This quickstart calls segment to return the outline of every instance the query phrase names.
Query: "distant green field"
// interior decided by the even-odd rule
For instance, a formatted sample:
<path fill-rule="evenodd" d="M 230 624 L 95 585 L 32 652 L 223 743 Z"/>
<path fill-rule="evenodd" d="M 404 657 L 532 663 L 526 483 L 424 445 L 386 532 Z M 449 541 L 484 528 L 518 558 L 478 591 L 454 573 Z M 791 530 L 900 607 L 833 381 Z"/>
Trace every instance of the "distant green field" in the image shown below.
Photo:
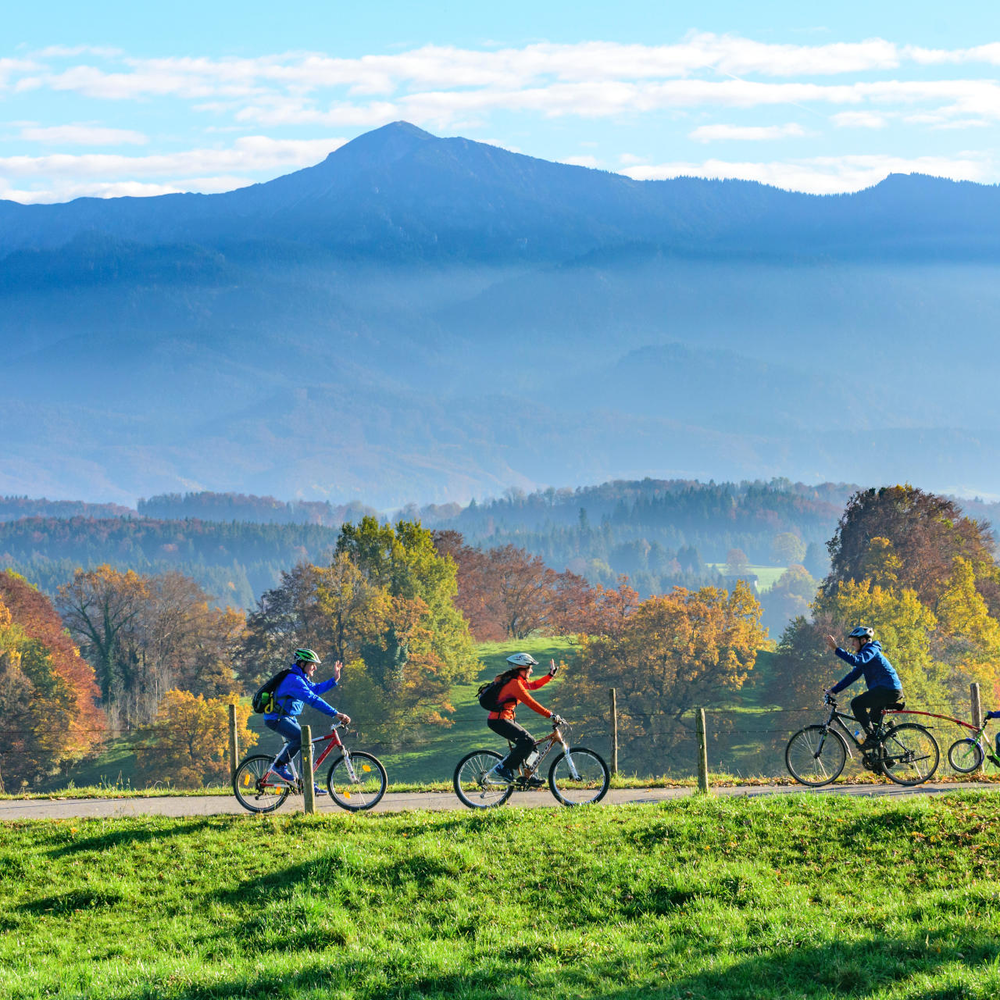
<path fill-rule="evenodd" d="M 688 799 L 662 805 L 469 813 L 117 819 L 0 823 L 0 996 L 14 1000 L 211 1000 L 215 998 L 529 1000 L 632 998 L 752 1000 L 991 1000 L 1000 994 L 1000 945 L 994 928 L 1000 888 L 995 832 L 1000 826 L 1000 793 L 963 794 L 894 800 L 804 796 L 751 799 Z"/>
<path fill-rule="evenodd" d="M 749 565 L 746 572 L 758 577 L 758 592 L 763 593 L 771 589 L 788 567 L 763 566 Z M 727 573 L 727 563 L 707 563 L 709 567 L 723 573 Z"/>

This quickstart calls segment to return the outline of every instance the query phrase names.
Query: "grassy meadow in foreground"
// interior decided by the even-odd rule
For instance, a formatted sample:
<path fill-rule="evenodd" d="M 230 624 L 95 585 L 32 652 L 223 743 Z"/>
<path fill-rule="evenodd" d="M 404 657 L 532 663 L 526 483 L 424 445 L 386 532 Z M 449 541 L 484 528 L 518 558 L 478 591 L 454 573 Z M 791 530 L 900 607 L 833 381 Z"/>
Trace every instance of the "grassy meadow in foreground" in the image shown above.
<path fill-rule="evenodd" d="M 126 819 L 0 824 L 0 995 L 7 997 L 115 998 L 119 1000 L 240 997 L 669 998 L 993 998 L 1000 992 L 999 943 L 991 927 L 1000 906 L 1000 861 L 995 844 L 1000 795 L 989 793 L 883 800 L 814 797 L 679 801 L 664 806 L 486 813 Z"/>

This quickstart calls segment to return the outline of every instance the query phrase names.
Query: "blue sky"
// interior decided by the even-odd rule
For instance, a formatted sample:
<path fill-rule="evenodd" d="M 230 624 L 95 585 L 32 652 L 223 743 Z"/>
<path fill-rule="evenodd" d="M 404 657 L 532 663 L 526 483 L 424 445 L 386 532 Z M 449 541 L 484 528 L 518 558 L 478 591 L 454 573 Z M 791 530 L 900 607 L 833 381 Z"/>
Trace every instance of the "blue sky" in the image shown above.
<path fill-rule="evenodd" d="M 1000 7 L 978 3 L 722 3 L 630 2 L 382 3 L 298 2 L 291 4 L 175 1 L 171 5 L 57 2 L 5 11 L 0 55 L 0 197 L 26 202 L 64 201 L 77 196 L 145 195 L 184 190 L 214 192 L 268 179 L 317 162 L 345 141 L 389 121 L 405 119 L 442 136 L 458 134 L 540 157 L 622 172 L 640 179 L 689 175 L 746 178 L 817 193 L 858 190 L 893 172 L 915 171 L 988 183 L 1000 183 Z"/>

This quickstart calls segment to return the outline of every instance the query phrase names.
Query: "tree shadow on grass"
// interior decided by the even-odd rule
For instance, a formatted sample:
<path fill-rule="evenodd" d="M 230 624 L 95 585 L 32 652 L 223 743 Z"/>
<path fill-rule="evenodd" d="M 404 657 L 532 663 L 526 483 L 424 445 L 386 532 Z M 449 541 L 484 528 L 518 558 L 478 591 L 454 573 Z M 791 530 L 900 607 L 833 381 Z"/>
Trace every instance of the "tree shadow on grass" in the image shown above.
<path fill-rule="evenodd" d="M 57 858 L 69 856 L 83 852 L 103 852 L 123 845 L 132 846 L 153 841 L 160 841 L 203 830 L 212 825 L 212 816 L 182 824 L 177 823 L 137 828 L 133 827 L 107 831 L 93 837 L 77 837 L 67 830 L 60 834 L 65 837 L 71 837 L 69 841 L 52 848 L 48 853 L 51 858 Z"/>
<path fill-rule="evenodd" d="M 292 974 L 249 974 L 203 984 L 178 984 L 175 978 L 116 994 L 123 1000 L 230 1000 L 234 998 L 309 997 L 343 996 L 354 1000 L 444 998 L 451 1000 L 524 1000 L 571 997 L 583 1000 L 633 1000 L 650 997 L 659 1000 L 843 1000 L 867 1000 L 888 990 L 912 1000 L 955 1000 L 996 995 L 997 959 L 1000 947 L 983 934 L 980 940 L 946 941 L 940 933 L 902 939 L 879 937 L 852 943 L 833 942 L 811 947 L 786 947 L 733 962 L 726 969 L 679 976 L 659 973 L 654 962 L 640 970 L 618 956 L 594 960 L 565 950 L 557 955 L 516 947 L 478 959 L 461 973 L 430 968 L 415 959 L 354 953 L 335 953 L 331 961 L 303 955 L 309 965 Z"/>

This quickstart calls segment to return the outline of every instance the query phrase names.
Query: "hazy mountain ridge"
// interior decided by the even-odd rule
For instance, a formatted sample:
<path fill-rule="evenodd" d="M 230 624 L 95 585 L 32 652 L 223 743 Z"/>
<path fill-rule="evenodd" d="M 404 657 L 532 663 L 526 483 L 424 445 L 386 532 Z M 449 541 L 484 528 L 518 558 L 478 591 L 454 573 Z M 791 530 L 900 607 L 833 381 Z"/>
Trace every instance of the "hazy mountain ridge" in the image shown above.
<path fill-rule="evenodd" d="M 859 194 L 820 198 L 743 182 L 690 179 L 650 182 L 540 160 L 463 139 L 439 139 L 403 122 L 361 136 L 307 170 L 225 194 L 80 201 L 47 207 L 0 203 L 0 326 L 8 352 L 7 442 L 0 491 L 115 499 L 203 488 L 369 503 L 382 509 L 410 501 L 446 501 L 545 484 L 660 475 L 707 479 L 783 476 L 834 480 L 861 463 L 876 463 L 885 478 L 918 481 L 938 490 L 1000 492 L 1000 407 L 994 390 L 995 318 L 1000 307 L 1000 193 L 996 188 L 899 175 Z"/>

